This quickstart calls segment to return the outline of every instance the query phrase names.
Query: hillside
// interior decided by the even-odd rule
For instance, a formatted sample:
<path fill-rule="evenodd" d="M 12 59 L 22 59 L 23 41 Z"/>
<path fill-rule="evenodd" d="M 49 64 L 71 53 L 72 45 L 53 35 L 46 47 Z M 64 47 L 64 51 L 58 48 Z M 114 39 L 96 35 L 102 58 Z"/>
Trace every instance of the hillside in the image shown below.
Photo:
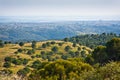
<path fill-rule="evenodd" d="M 68 80 L 74 80 L 72 79 L 79 80 L 112 80 L 110 79 L 119 80 L 120 78 L 120 53 L 120 38 L 113 38 L 107 42 L 105 46 L 98 46 L 93 50 L 87 47 L 79 45 L 80 44 L 74 44 L 70 42 L 58 41 L 56 40 L 39 42 L 33 41 L 29 43 L 25 43 L 21 42 L 18 44 L 14 44 L 8 43 L 1 46 L 0 47 L 0 59 L 1 63 L 0 68 L 0 80 Z M 1 44 L 3 42 L 1 41 L 0 41 Z"/>
<path fill-rule="evenodd" d="M 63 22 L 49 22 L 33 23 L 17 23 L 13 22 L 9 23 L 5 22 L 7 23 L 0 23 L 0 39 L 5 40 L 17 42 L 15 41 L 30 41 L 34 40 L 36 41 L 45 40 L 58 39 L 62 39 L 66 37 L 71 37 L 76 35 L 85 34 L 96 34 L 105 33 L 103 32 L 109 33 L 114 32 L 112 33 L 120 34 L 120 21 L 67 21 Z"/>
<path fill-rule="evenodd" d="M 73 46 L 73 43 L 69 42 L 57 41 L 45 41 L 43 42 L 38 42 L 34 44 L 36 45 L 33 49 L 31 46 L 32 43 L 25 43 L 24 46 L 20 46 L 17 44 L 5 44 L 3 48 L 0 48 L 0 70 L 7 69 L 11 70 L 13 73 L 17 73 L 20 69 L 22 69 L 26 67 L 30 68 L 32 70 L 37 68 L 39 66 L 35 65 L 36 60 L 39 64 L 39 61 L 42 62 L 56 61 L 58 59 L 65 59 L 65 60 L 69 58 L 71 58 L 84 57 L 90 53 L 91 53 L 92 50 L 91 49 L 84 46 L 81 46 L 77 44 L 78 45 Z M 67 46 L 69 47 L 65 49 L 66 46 Z M 57 48 L 54 48 L 55 47 Z"/>
<path fill-rule="evenodd" d="M 92 34 L 80 35 L 68 38 L 64 38 L 65 42 L 67 40 L 71 42 L 79 44 L 92 48 L 96 48 L 96 47 L 101 45 L 105 46 L 106 45 L 106 41 L 107 42 L 113 38 L 116 38 L 114 37 L 119 38 L 120 36 L 120 35 L 118 35 L 114 33 L 103 33 L 101 34 Z"/>

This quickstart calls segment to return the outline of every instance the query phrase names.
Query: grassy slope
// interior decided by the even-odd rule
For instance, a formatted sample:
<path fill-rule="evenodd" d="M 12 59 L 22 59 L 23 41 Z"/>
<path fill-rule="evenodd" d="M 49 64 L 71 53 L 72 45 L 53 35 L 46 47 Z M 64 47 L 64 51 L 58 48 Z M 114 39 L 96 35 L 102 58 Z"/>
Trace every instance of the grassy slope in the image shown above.
<path fill-rule="evenodd" d="M 2 67 L 4 62 L 4 58 L 7 56 L 15 57 L 20 56 L 18 57 L 23 58 L 30 59 L 29 63 L 26 65 L 30 65 L 33 61 L 37 60 L 46 61 L 48 60 L 44 60 L 41 58 L 36 58 L 32 59 L 30 55 L 24 54 L 24 52 L 22 53 L 15 54 L 13 53 L 19 49 L 19 48 L 26 49 L 33 49 L 31 47 L 31 43 L 24 43 L 26 44 L 22 47 L 21 47 L 17 44 L 9 44 L 5 45 L 5 47 L 4 48 L 0 48 L 0 70 L 5 68 Z M 44 48 L 40 48 L 43 43 L 45 43 L 49 41 L 45 41 L 43 42 L 37 42 L 37 48 L 38 48 L 40 49 L 37 49 L 33 55 L 40 54 L 41 50 L 42 51 L 48 52 L 52 50 L 50 49 L 54 46 L 58 46 L 59 50 L 57 51 L 60 53 L 66 54 L 68 52 L 65 52 L 64 48 L 66 48 L 64 47 L 68 45 L 71 46 L 71 51 L 77 51 L 77 47 L 82 47 L 81 48 L 85 47 L 86 49 L 87 54 L 89 50 L 90 52 L 91 50 L 91 49 L 84 46 L 76 45 L 78 46 L 76 47 L 72 47 L 72 43 L 70 42 L 56 41 L 55 40 L 56 44 L 52 45 L 52 44 L 48 47 Z M 17 65 L 17 66 L 12 64 L 12 67 L 8 68 L 11 70 L 15 73 L 20 69 L 24 68 L 26 66 L 22 65 Z M 65 43 L 61 46 L 60 46 L 56 43 L 62 43 L 60 42 Z M 56 54 L 54 55 L 52 55 L 52 57 L 59 56 L 61 55 Z M 51 42 L 50 40 L 49 42 Z"/>

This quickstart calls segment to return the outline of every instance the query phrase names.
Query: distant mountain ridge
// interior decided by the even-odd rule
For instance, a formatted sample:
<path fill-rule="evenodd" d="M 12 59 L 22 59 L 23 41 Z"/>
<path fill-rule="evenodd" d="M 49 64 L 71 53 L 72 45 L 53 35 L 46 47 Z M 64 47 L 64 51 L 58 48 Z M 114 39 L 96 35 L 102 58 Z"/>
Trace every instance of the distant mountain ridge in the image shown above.
<path fill-rule="evenodd" d="M 69 37 L 82 34 L 99 34 L 104 32 L 108 33 L 112 32 L 118 34 L 120 34 L 120 21 L 67 21 L 63 22 L 52 22 L 48 23 L 50 22 L 33 23 L 14 23 L 16 22 L 8 23 L 2 23 L 1 21 L 0 26 L 0 39 L 2 40 L 17 41 L 21 40 L 25 41 L 34 40 L 40 41 L 38 40 L 43 40 L 58 39 L 62 39 L 66 37 Z"/>

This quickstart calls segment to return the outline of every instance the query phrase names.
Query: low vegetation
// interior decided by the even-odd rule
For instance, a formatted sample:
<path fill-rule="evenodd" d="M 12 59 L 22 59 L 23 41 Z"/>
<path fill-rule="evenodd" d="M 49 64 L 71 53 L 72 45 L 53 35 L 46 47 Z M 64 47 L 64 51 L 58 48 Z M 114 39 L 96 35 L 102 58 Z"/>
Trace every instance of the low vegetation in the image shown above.
<path fill-rule="evenodd" d="M 120 38 L 114 38 L 110 40 L 103 45 L 98 46 L 93 49 L 91 49 L 87 47 L 77 43 L 72 43 L 66 38 L 65 37 L 64 41 L 48 41 L 38 42 L 34 41 L 27 43 L 19 42 L 21 43 L 15 44 L 10 43 L 8 44 L 3 44 L 4 46 L 0 48 L 0 55 L 2 55 L 0 59 L 1 63 L 2 63 L 0 67 L 0 80 L 47 80 L 120 80 L 120 54 Z M 19 44 L 22 43 L 22 46 Z M 1 41 L 2 43 L 4 42 L 2 41 Z"/>
<path fill-rule="evenodd" d="M 67 42 L 68 41 L 82 45 L 92 48 L 92 49 L 100 45 L 101 45 L 105 46 L 106 42 L 107 42 L 113 38 L 118 37 L 119 39 L 120 35 L 118 35 L 114 33 L 103 33 L 101 34 L 92 34 L 80 35 L 69 38 L 64 38 L 64 41 Z"/>

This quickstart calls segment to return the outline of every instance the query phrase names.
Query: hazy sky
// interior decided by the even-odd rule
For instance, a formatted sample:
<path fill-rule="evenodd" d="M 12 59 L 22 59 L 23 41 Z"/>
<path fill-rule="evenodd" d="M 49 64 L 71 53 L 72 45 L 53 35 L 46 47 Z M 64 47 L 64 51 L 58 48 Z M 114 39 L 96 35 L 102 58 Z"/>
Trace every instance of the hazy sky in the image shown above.
<path fill-rule="evenodd" d="M 84 19 L 119 19 L 120 21 L 120 0 L 0 0 L 0 16 L 18 16 L 31 17 L 35 16 L 50 17 L 55 17 L 53 18 L 60 17 L 67 17 L 79 19 L 79 18 Z"/>

